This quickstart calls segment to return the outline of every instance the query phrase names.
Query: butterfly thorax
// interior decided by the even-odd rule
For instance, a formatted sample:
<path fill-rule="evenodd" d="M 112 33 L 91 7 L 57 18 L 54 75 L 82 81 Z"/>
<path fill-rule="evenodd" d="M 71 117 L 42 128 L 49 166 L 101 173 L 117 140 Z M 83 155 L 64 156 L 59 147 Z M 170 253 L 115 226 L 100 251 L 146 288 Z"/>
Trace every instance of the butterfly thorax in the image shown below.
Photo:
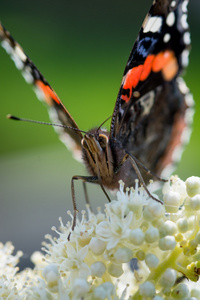
<path fill-rule="evenodd" d="M 83 159 L 87 168 L 89 173 L 93 176 L 97 177 L 101 181 L 104 186 L 110 189 L 114 189 L 118 187 L 118 180 L 116 183 L 116 175 L 118 178 L 118 170 L 116 162 L 118 162 L 122 159 L 124 155 L 124 150 L 120 147 L 116 147 L 118 148 L 117 154 L 118 158 L 116 160 L 115 154 L 115 150 L 116 146 L 114 141 L 109 137 L 109 133 L 105 130 L 99 130 L 96 133 L 93 129 L 85 135 L 82 140 L 82 149 Z"/>

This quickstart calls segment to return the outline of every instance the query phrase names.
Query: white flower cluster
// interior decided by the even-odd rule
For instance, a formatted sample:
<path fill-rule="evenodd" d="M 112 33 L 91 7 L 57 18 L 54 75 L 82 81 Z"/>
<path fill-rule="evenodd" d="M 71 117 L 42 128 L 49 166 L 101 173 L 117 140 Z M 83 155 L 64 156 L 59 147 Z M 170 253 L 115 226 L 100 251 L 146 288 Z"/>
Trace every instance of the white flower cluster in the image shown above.
<path fill-rule="evenodd" d="M 58 234 L 58 238 L 47 235 L 48 243 L 44 243 L 45 257 L 36 252 L 31 258 L 35 265 L 35 270 L 28 269 L 17 273 L 16 265 L 21 254 L 12 255 L 13 248 L 11 244 L 0 245 L 0 299 L 18 300 L 41 299 L 81 300 L 126 299 L 151 299 L 156 300 L 169 299 L 200 300 L 200 286 L 198 282 L 200 271 L 200 177 L 190 177 L 184 182 L 177 177 L 172 177 L 170 181 L 164 185 L 163 192 L 164 205 L 150 198 L 143 189 L 139 188 L 137 180 L 134 189 L 124 190 L 124 184 L 120 183 L 120 189 L 117 195 L 117 200 L 107 204 L 104 213 L 99 209 L 96 215 L 87 206 L 87 214 L 83 210 L 81 220 L 77 220 L 75 230 L 71 232 L 71 222 L 65 226 L 60 218 L 60 229 L 52 228 Z M 73 222 L 73 216 L 69 214 Z"/>

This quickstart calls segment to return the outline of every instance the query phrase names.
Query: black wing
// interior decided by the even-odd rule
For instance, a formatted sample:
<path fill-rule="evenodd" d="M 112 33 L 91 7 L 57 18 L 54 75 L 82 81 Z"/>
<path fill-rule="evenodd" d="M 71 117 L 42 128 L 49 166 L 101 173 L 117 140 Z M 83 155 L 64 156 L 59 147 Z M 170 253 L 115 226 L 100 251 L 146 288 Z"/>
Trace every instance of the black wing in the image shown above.
<path fill-rule="evenodd" d="M 17 43 L 6 29 L 0 23 L 0 38 L 2 45 L 15 63 L 16 67 L 21 70 L 22 74 L 27 82 L 33 85 L 35 92 L 39 99 L 47 104 L 51 120 L 55 123 L 60 124 L 74 128 L 79 129 L 77 125 L 70 114 L 60 100 L 54 91 L 40 72 L 29 58 L 25 53 L 21 46 Z M 66 128 L 55 127 L 56 131 L 58 132 L 59 136 L 62 141 L 73 153 L 75 158 L 81 160 L 82 153 L 81 150 L 82 149 L 81 145 L 82 135 L 80 131 Z"/>
<path fill-rule="evenodd" d="M 182 70 L 187 66 L 190 43 L 189 27 L 187 21 L 187 8 L 188 0 L 155 0 L 146 17 L 132 50 L 125 69 L 120 89 L 112 117 L 110 135 L 117 140 L 121 142 L 122 147 L 127 150 L 136 157 L 148 168 L 158 174 L 176 158 L 173 155 L 175 149 L 183 143 L 183 134 L 188 126 L 189 121 L 187 117 L 189 109 L 193 102 L 188 90 L 183 81 L 179 76 Z"/>

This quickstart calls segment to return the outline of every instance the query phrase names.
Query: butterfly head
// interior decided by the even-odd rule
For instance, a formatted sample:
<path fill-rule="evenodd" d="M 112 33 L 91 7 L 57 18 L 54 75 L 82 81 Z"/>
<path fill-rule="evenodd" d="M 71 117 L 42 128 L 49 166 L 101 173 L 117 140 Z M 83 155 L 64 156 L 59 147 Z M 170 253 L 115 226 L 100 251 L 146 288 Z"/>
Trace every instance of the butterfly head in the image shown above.
<path fill-rule="evenodd" d="M 82 140 L 82 145 L 85 150 L 90 152 L 93 157 L 95 156 L 95 152 L 98 156 L 98 153 L 102 153 L 106 148 L 108 144 L 109 138 L 107 132 L 102 131 L 98 132 L 94 131 L 96 132 L 90 132 L 86 133 Z"/>
<path fill-rule="evenodd" d="M 107 173 L 111 171 L 109 166 L 112 159 L 111 158 L 111 153 L 109 139 L 109 134 L 107 131 L 101 130 L 93 130 L 85 134 L 85 135 L 82 140 L 82 149 L 83 159 L 88 170 L 93 176 L 100 177 L 104 179 Z"/>

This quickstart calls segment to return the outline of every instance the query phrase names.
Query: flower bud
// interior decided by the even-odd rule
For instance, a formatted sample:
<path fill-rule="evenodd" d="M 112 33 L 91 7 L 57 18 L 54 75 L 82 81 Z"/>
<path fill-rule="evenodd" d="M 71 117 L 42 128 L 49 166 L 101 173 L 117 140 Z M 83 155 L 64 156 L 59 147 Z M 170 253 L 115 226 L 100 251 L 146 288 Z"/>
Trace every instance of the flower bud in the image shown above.
<path fill-rule="evenodd" d="M 141 261 L 145 259 L 145 252 L 141 250 L 138 250 L 136 253 L 136 258 Z"/>
<path fill-rule="evenodd" d="M 176 271 L 172 269 L 168 268 L 164 273 L 161 278 L 160 281 L 160 285 L 164 287 L 165 288 L 171 288 L 174 284 L 176 280 L 177 276 Z"/>
<path fill-rule="evenodd" d="M 109 268 L 108 269 L 109 274 L 112 276 L 117 278 L 121 276 L 123 273 L 124 272 L 121 265 L 114 264 L 110 264 Z"/>
<path fill-rule="evenodd" d="M 200 194 L 200 178 L 195 176 L 192 176 L 188 178 L 185 182 L 186 186 L 186 190 L 189 197 L 192 197 L 196 195 L 196 194 Z"/>
<path fill-rule="evenodd" d="M 152 226 L 150 227 L 149 227 L 145 233 L 145 239 L 146 243 L 153 243 L 157 241 L 159 237 L 159 233 L 158 229 Z"/>
<path fill-rule="evenodd" d="M 128 249 L 130 248 L 122 247 L 124 248 L 118 248 L 114 255 L 114 260 L 115 258 L 116 263 L 125 263 L 130 261 L 133 256 L 133 254 L 132 250 Z"/>
<path fill-rule="evenodd" d="M 174 297 L 176 299 L 182 299 L 188 297 L 189 293 L 189 289 L 187 285 L 183 283 L 179 283 L 181 284 L 178 284 L 172 292 L 172 297 Z"/>
<path fill-rule="evenodd" d="M 94 276 L 98 277 L 102 277 L 105 272 L 106 272 L 106 268 L 105 264 L 99 261 L 96 262 L 91 265 L 91 275 Z"/>
<path fill-rule="evenodd" d="M 200 210 L 200 194 L 196 194 L 198 195 L 193 196 L 190 201 L 190 206 L 193 210 L 197 211 Z"/>
<path fill-rule="evenodd" d="M 146 265 L 147 265 L 149 269 L 156 268 L 158 266 L 159 262 L 159 260 L 156 255 L 150 253 L 146 255 L 145 259 Z"/>
<path fill-rule="evenodd" d="M 84 298 L 84 296 L 89 290 L 89 285 L 87 281 L 85 279 L 81 278 L 76 278 L 78 279 L 75 279 L 73 287 L 74 295 L 77 298 L 75 299 Z"/>
<path fill-rule="evenodd" d="M 114 287 L 112 283 L 110 282 L 106 282 L 98 286 L 94 289 L 94 291 L 92 299 L 98 300 L 111 299 L 114 293 Z"/>
<path fill-rule="evenodd" d="M 182 233 L 184 233 L 188 231 L 188 224 L 187 219 L 183 218 L 179 218 L 181 219 L 178 219 L 177 224 L 178 230 Z"/>
<path fill-rule="evenodd" d="M 144 282 L 144 283 L 140 285 L 139 290 L 140 295 L 144 297 L 145 298 L 152 298 L 155 294 L 155 288 L 154 284 L 149 281 L 148 281 Z"/>
<path fill-rule="evenodd" d="M 181 199 L 181 195 L 178 193 L 173 191 L 169 191 L 171 192 L 166 193 L 163 198 L 165 204 L 166 212 L 171 213 L 176 213 L 178 211 L 180 204 Z"/>
<path fill-rule="evenodd" d="M 89 247 L 94 254 L 96 255 L 100 255 L 104 252 L 106 248 L 106 244 L 105 242 L 101 240 L 96 237 L 92 237 L 92 238 L 89 244 Z"/>
<path fill-rule="evenodd" d="M 144 234 L 141 228 L 136 228 L 138 229 L 131 230 L 129 236 L 130 242 L 137 246 L 141 245 L 143 243 L 144 239 Z"/>
<path fill-rule="evenodd" d="M 164 251 L 169 250 L 173 250 L 175 248 L 176 244 L 175 238 L 172 236 L 167 236 L 165 237 L 160 239 L 159 241 L 159 245 L 160 249 Z"/>
<path fill-rule="evenodd" d="M 150 201 L 150 203 L 145 208 L 143 213 L 143 217 L 148 221 L 152 221 L 151 222 L 157 219 L 163 215 L 164 213 L 164 209 L 162 204 L 156 201 Z"/>
<path fill-rule="evenodd" d="M 160 236 L 165 237 L 163 236 L 170 235 L 174 235 L 177 231 L 177 227 L 175 223 L 169 220 L 168 220 L 162 224 L 159 230 Z"/>
<path fill-rule="evenodd" d="M 46 266 L 45 266 L 42 272 L 42 274 L 45 279 L 50 290 L 54 292 L 57 292 L 58 286 L 58 277 L 59 279 L 58 269 L 56 264 L 51 264 Z"/>
<path fill-rule="evenodd" d="M 94 289 L 93 295 L 93 299 L 99 300 L 103 300 L 106 299 L 106 292 L 102 286 L 102 285 L 98 286 Z"/>

